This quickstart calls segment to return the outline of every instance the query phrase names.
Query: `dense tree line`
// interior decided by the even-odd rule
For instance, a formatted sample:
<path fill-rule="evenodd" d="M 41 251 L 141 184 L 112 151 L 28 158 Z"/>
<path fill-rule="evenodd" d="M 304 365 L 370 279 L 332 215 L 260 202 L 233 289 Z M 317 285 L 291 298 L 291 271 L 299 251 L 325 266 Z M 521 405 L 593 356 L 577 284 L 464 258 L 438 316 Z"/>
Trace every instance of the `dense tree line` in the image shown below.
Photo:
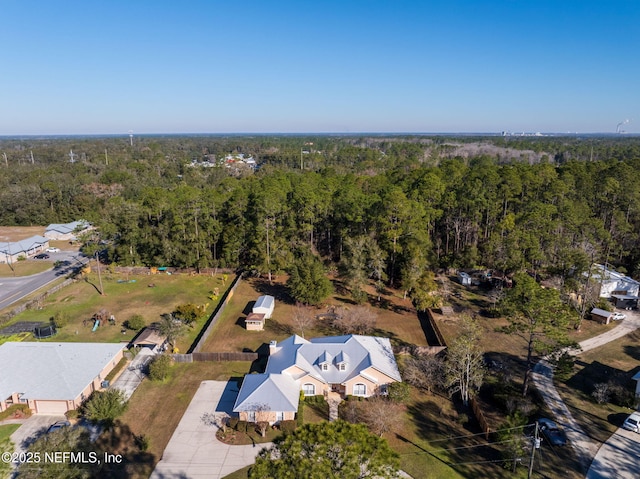
<path fill-rule="evenodd" d="M 0 225 L 35 225 L 85 218 L 99 226 L 102 239 L 109 242 L 109 258 L 116 263 L 197 267 L 217 266 L 247 269 L 266 274 L 287 271 L 300 259 L 313 254 L 330 267 L 341 265 L 345 276 L 356 286 L 368 279 L 413 291 L 424 281 L 424 272 L 438 267 L 486 267 L 511 272 L 525 269 L 556 274 L 568 282 L 594 261 L 610 262 L 637 276 L 639 272 L 640 185 L 634 180 L 640 164 L 640 139 L 482 139 L 499 147 L 508 141 L 510 147 L 547 152 L 547 161 L 532 164 L 484 155 L 471 158 L 449 157 L 451 144 L 480 140 L 412 137 L 266 137 L 226 137 L 136 138 L 132 147 L 127 139 L 3 140 L 0 149 L 8 158 L 0 157 Z M 254 173 L 230 174 L 229 168 L 188 167 L 189 162 L 241 152 L 253 155 L 262 166 Z"/>

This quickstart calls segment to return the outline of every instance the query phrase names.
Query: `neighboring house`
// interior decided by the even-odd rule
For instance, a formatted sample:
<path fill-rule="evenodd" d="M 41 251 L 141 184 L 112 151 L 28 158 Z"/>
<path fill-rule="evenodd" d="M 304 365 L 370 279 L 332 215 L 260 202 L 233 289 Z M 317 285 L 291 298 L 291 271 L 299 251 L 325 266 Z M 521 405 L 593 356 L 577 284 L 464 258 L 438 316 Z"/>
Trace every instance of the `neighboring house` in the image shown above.
<path fill-rule="evenodd" d="M 281 409 L 284 403 L 282 398 L 286 398 L 289 403 L 297 405 L 293 397 L 301 391 L 307 396 L 336 393 L 342 396 L 350 395 L 368 397 L 378 394 L 386 394 L 388 384 L 401 381 L 401 379 L 389 339 L 376 337 L 352 335 L 317 338 L 309 340 L 294 335 L 279 343 L 273 341 L 270 346 L 270 354 L 264 374 L 248 375 L 242 385 L 233 411 L 239 413 L 240 419 L 249 421 L 256 411 L 256 405 L 260 405 L 260 412 L 269 417 L 269 422 L 278 422 L 272 418 L 284 417 L 291 409 Z M 279 387 L 279 395 L 263 393 L 273 387 Z M 293 394 L 292 384 L 297 385 Z"/>
<path fill-rule="evenodd" d="M 47 238 L 53 240 L 76 241 L 76 234 L 89 228 L 89 223 L 83 220 L 80 220 L 65 224 L 50 224 L 46 229 L 44 235 Z"/>
<path fill-rule="evenodd" d="M 606 267 L 600 264 L 594 264 L 592 274 L 593 281 L 600 284 L 600 297 L 609 298 L 613 295 L 633 296 L 637 298 L 640 287 L 640 282 Z"/>
<path fill-rule="evenodd" d="M 265 317 L 265 313 L 250 313 L 245 320 L 245 326 L 247 330 L 257 331 L 261 331 L 264 329 Z"/>
<path fill-rule="evenodd" d="M 590 313 L 593 320 L 599 322 L 603 324 L 609 324 L 614 313 L 612 312 L 597 308 L 593 308 Z"/>
<path fill-rule="evenodd" d="M 123 356 L 124 345 L 109 343 L 76 343 L 30 342 L 8 342 L 0 345 L 0 363 L 2 370 L 0 377 L 0 412 L 17 403 L 27 404 L 34 413 L 49 414 L 63 414 L 70 410 L 77 409 L 81 404 L 93 391 L 101 389 L 104 379 L 117 364 Z"/>
<path fill-rule="evenodd" d="M 252 308 L 252 312 L 258 314 L 264 314 L 265 319 L 270 319 L 274 310 L 275 304 L 275 300 L 273 296 L 265 295 L 259 297 Z"/>
<path fill-rule="evenodd" d="M 15 242 L 0 243 L 0 263 L 12 264 L 18 261 L 20 257 L 26 258 L 42 252 L 49 247 L 49 239 L 42 236 L 36 235 L 29 238 Z"/>

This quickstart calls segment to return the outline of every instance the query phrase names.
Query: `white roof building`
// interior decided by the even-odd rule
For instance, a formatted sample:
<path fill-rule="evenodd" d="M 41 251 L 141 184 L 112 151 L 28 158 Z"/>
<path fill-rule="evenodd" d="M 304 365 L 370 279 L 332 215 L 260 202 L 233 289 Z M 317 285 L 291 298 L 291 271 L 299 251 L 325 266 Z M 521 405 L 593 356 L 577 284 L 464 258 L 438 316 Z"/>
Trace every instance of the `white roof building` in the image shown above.
<path fill-rule="evenodd" d="M 601 284 L 600 297 L 609 298 L 614 294 L 633 296 L 638 296 L 640 286 L 640 282 L 637 281 L 605 266 L 600 264 L 594 264 L 593 268 L 592 279 Z"/>
<path fill-rule="evenodd" d="M 101 382 L 122 357 L 125 345 L 117 343 L 77 343 L 31 342 L 8 342 L 0 345 L 0 363 L 2 370 L 0 377 L 0 412 L 16 402 L 27 403 L 34 412 L 47 413 L 63 413 L 70 409 L 75 409 L 92 392 L 101 387 Z"/>
<path fill-rule="evenodd" d="M 83 220 L 80 220 L 64 224 L 50 224 L 46 229 L 44 235 L 47 238 L 57 240 L 76 240 L 75 232 L 82 231 L 86 229 L 90 226 L 89 223 Z"/>
<path fill-rule="evenodd" d="M 321 394 L 336 393 L 342 396 L 351 395 L 367 397 L 377 394 L 385 394 L 389 383 L 402 381 L 389 339 L 378 337 L 351 335 L 317 338 L 309 340 L 293 335 L 278 344 L 274 341 L 270 346 L 270 354 L 264 374 L 246 375 L 232 411 L 240 413 L 241 419 L 247 420 L 246 412 L 256 412 L 256 405 L 260 405 L 260 411 L 289 412 L 294 405 L 297 411 L 297 398 L 301 390 L 308 396 Z"/>
<path fill-rule="evenodd" d="M 29 257 L 42 251 L 49 246 L 49 239 L 39 235 L 34 235 L 34 236 L 15 242 L 8 242 L 0 243 L 0 263 L 12 263 L 18 260 L 19 256 Z"/>

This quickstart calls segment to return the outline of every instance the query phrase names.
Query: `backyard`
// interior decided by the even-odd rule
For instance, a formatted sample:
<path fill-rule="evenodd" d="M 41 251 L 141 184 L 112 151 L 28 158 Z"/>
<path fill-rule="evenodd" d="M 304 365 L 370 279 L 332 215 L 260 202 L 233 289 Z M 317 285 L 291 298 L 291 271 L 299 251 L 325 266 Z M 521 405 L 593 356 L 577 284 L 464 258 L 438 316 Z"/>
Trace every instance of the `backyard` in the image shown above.
<path fill-rule="evenodd" d="M 110 272 L 106 268 L 101 275 L 105 295 L 100 295 L 98 291 L 99 280 L 96 273 L 92 273 L 46 298 L 41 309 L 33 309 L 27 310 L 14 317 L 4 326 L 23 321 L 46 323 L 57 313 L 62 313 L 68 316 L 69 320 L 49 341 L 100 342 L 113 342 L 130 341 L 137 332 L 122 327 L 123 323 L 132 316 L 137 314 L 143 317 L 147 325 L 160 319 L 160 315 L 172 312 L 178 304 L 191 303 L 206 306 L 204 315 L 188 329 L 188 333 L 177 341 L 177 348 L 182 352 L 186 352 L 218 302 L 209 298 L 209 292 L 217 288 L 224 292 L 224 287 L 221 276 L 175 274 L 139 275 L 124 275 Z M 105 323 L 94 329 L 95 322 L 91 320 L 92 316 L 103 309 L 115 317 L 115 324 Z"/>

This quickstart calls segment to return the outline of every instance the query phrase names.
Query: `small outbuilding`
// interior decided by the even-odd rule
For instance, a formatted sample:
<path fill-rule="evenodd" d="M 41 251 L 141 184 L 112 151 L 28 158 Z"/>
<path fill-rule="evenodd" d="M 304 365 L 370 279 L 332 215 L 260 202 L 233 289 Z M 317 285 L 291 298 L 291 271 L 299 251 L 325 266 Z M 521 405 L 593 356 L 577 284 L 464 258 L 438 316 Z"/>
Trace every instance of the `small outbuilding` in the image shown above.
<path fill-rule="evenodd" d="M 614 313 L 612 312 L 597 308 L 593 308 L 590 314 L 593 320 L 599 322 L 603 324 L 609 324 Z"/>
<path fill-rule="evenodd" d="M 252 313 L 264 314 L 264 319 L 270 319 L 274 310 L 275 300 L 273 296 L 265 295 L 259 297 L 252 309 Z"/>
<path fill-rule="evenodd" d="M 245 320 L 245 324 L 246 330 L 257 331 L 262 331 L 264 328 L 265 318 L 265 314 L 261 313 L 250 313 Z"/>
<path fill-rule="evenodd" d="M 134 346 L 150 348 L 153 351 L 160 351 L 164 349 L 168 344 L 167 337 L 163 335 L 156 329 L 152 327 L 145 327 L 132 342 L 133 347 Z"/>
<path fill-rule="evenodd" d="M 464 272 L 458 272 L 457 278 L 461 285 L 468 286 L 472 285 L 472 279 L 470 275 Z"/>

